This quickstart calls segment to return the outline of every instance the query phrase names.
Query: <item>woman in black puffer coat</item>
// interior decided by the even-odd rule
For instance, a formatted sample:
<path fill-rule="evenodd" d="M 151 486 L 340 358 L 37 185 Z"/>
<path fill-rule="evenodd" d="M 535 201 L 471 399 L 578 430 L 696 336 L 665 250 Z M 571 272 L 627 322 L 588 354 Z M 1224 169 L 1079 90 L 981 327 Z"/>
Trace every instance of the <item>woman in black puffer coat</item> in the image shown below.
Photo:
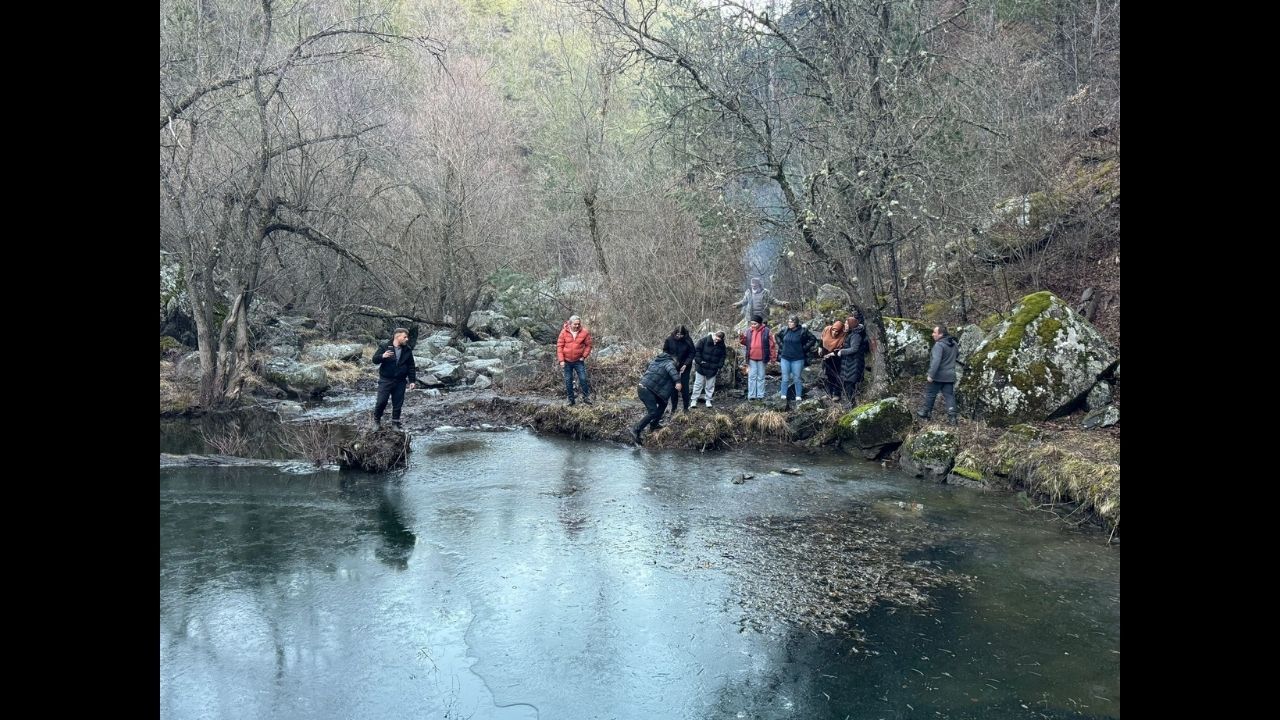
<path fill-rule="evenodd" d="M 689 410 L 692 393 L 692 389 L 689 383 L 695 349 L 694 343 L 690 340 L 686 327 L 682 325 L 675 328 L 670 336 L 664 342 L 663 351 L 672 357 L 679 374 L 682 391 L 671 394 L 670 403 L 673 415 L 682 404 L 684 411 Z"/>

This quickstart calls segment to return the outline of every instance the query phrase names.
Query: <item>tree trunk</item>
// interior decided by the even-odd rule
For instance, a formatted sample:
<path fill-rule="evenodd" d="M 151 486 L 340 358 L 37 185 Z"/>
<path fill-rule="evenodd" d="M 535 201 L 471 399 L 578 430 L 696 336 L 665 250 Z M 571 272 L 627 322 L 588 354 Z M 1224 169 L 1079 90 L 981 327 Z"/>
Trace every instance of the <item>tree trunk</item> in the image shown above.
<path fill-rule="evenodd" d="M 594 183 L 592 187 L 582 196 L 587 209 L 588 225 L 592 244 L 594 248 L 598 266 L 605 277 L 607 285 L 610 278 L 610 274 L 604 252 L 602 234 L 599 226 L 597 202 L 597 189 Z"/>

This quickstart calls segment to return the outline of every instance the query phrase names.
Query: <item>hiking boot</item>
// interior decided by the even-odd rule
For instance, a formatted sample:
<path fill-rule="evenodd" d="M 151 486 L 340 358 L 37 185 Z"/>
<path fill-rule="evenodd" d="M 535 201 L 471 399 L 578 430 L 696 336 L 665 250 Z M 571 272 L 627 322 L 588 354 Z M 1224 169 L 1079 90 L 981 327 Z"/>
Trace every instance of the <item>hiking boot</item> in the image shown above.
<path fill-rule="evenodd" d="M 582 401 L 584 405 L 588 405 L 589 406 L 593 405 L 593 403 L 589 397 L 584 396 Z"/>
<path fill-rule="evenodd" d="M 643 442 L 639 433 L 633 428 L 630 432 L 631 437 L 634 444 L 638 446 L 642 446 Z"/>
<path fill-rule="evenodd" d="M 568 399 L 566 403 L 567 406 L 575 406 L 577 402 L 573 399 Z"/>

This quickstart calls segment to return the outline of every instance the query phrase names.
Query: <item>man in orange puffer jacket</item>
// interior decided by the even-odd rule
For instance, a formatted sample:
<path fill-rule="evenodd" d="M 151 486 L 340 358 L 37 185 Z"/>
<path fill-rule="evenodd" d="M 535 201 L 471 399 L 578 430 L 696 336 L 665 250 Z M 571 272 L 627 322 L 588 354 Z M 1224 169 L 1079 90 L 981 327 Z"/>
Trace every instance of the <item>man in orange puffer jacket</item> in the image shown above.
<path fill-rule="evenodd" d="M 592 339 L 589 331 L 583 327 L 579 316 L 573 315 L 565 322 L 557 340 L 557 357 L 564 374 L 567 399 L 570 406 L 575 404 L 573 377 L 576 369 L 584 404 L 591 405 L 585 362 L 592 349 Z"/>

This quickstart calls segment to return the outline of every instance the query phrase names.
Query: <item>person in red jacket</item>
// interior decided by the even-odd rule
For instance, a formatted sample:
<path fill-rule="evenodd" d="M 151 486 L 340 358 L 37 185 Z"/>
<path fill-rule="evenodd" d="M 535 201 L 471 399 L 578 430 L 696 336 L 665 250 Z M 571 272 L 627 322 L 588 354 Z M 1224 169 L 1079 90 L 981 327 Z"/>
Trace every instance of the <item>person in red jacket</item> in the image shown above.
<path fill-rule="evenodd" d="M 573 380 L 574 373 L 577 372 L 584 405 L 591 405 L 585 361 L 592 351 L 592 339 L 589 331 L 583 327 L 579 316 L 573 315 L 565 322 L 557 340 L 557 357 L 564 374 L 567 399 L 570 406 L 575 405 L 575 394 Z"/>
<path fill-rule="evenodd" d="M 748 361 L 748 400 L 756 399 L 763 400 L 765 395 L 765 373 L 766 365 L 777 360 L 777 349 L 776 342 L 760 315 L 756 315 L 751 318 L 749 329 L 739 337 L 740 344 L 745 347 Z"/>

